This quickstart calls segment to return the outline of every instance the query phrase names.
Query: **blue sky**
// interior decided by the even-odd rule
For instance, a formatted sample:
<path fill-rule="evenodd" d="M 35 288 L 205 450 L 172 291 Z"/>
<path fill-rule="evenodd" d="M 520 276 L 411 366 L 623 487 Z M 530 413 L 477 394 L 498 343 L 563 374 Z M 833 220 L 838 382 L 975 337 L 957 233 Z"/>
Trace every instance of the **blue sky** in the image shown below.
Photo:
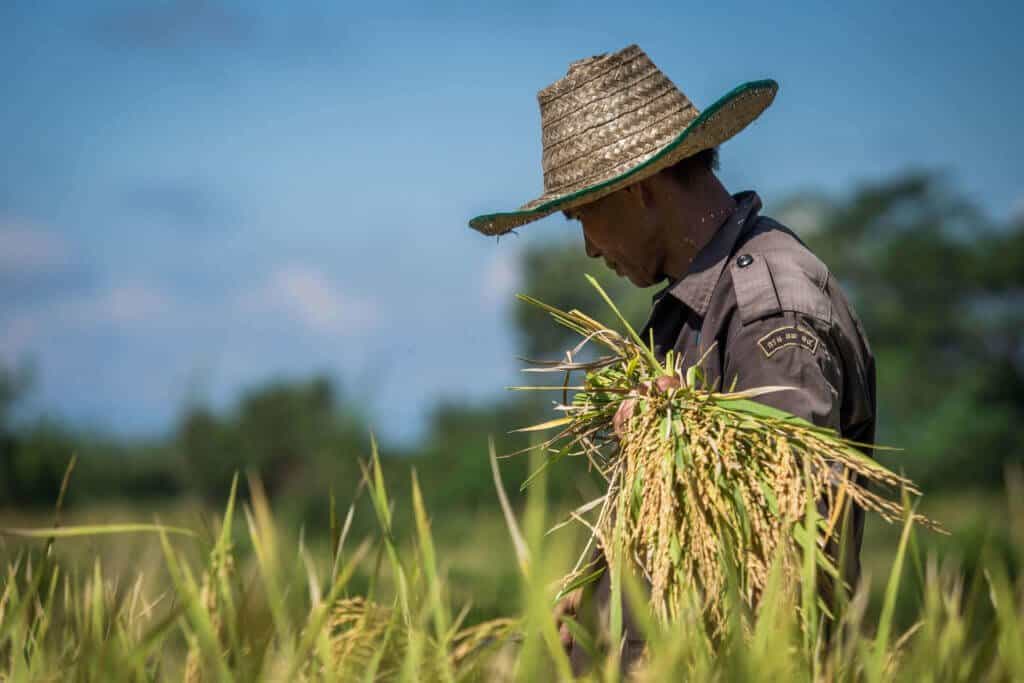
<path fill-rule="evenodd" d="M 224 406 L 244 387 L 272 378 L 328 371 L 367 403 L 371 427 L 387 440 L 415 438 L 425 411 L 438 397 L 490 397 L 518 378 L 508 314 L 517 286 L 516 255 L 526 241 L 570 237 L 574 227 L 552 217 L 499 242 L 468 230 L 466 220 L 477 213 L 512 208 L 540 193 L 538 89 L 559 78 L 570 61 L 637 42 L 700 108 L 743 81 L 772 76 L 781 84 L 776 102 L 754 125 L 722 148 L 722 178 L 732 190 L 757 189 L 770 210 L 796 190 L 848 191 L 856 184 L 913 168 L 936 168 L 998 219 L 1024 210 L 1024 138 L 1018 128 L 1024 103 L 1019 72 L 1024 65 L 1020 3 L 861 2 L 842 9 L 826 3 L 510 3 L 503 8 L 454 3 L 203 2 L 59 2 L 6 0 L 0 8 L 0 359 L 32 362 L 38 370 L 33 408 L 83 424 L 137 435 L 168 430 L 184 401 L 199 398 Z"/>

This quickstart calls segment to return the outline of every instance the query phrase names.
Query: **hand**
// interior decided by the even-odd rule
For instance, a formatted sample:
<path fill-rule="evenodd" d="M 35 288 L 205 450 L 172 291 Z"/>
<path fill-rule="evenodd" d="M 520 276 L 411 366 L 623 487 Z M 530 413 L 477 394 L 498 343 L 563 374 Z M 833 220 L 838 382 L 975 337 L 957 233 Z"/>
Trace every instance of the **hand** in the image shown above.
<path fill-rule="evenodd" d="M 636 403 L 636 397 L 629 397 L 620 404 L 612 420 L 614 430 L 620 441 L 624 436 L 625 426 L 633 414 Z M 653 391 L 661 393 L 666 393 L 681 386 L 680 377 L 674 376 L 658 376 L 653 383 Z M 644 382 L 637 388 L 637 393 L 641 395 L 650 395 L 652 389 L 651 382 Z"/>
<path fill-rule="evenodd" d="M 573 637 L 567 625 L 563 620 L 563 616 L 575 618 L 580 604 L 583 589 L 582 587 L 574 590 L 561 599 L 556 605 L 554 609 L 554 616 L 559 633 L 560 640 L 562 645 L 567 651 L 571 649 L 573 641 Z"/>

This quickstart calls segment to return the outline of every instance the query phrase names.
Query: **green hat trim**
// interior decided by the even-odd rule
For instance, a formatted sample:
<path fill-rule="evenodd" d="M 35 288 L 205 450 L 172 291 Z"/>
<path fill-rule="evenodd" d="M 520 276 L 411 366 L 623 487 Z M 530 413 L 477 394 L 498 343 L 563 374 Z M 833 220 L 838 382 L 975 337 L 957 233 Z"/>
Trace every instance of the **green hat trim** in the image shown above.
<path fill-rule="evenodd" d="M 555 198 L 531 210 L 494 213 L 477 216 L 469 221 L 469 226 L 486 233 L 486 226 L 497 219 L 516 217 L 534 216 L 540 218 L 557 210 L 563 205 L 619 182 L 639 172 L 657 162 L 685 141 L 692 131 L 701 127 L 722 108 L 738 97 L 751 91 L 768 89 L 772 91 L 769 105 L 778 89 L 778 83 L 771 79 L 762 79 L 741 84 L 719 99 L 702 112 L 671 142 L 649 159 L 633 168 L 612 178 L 561 197 Z"/>

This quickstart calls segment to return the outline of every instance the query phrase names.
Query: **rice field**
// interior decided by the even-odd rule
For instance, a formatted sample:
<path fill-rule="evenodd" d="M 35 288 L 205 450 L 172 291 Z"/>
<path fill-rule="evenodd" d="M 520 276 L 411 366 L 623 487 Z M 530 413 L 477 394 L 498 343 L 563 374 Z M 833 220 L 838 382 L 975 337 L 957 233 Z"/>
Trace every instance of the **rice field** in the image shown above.
<path fill-rule="evenodd" d="M 909 480 L 862 455 L 850 441 L 751 400 L 776 386 L 739 393 L 716 393 L 669 354 L 662 364 L 621 317 L 627 335 L 617 333 L 578 311 L 564 312 L 532 300 L 569 328 L 611 350 L 611 355 L 580 363 L 570 351 L 564 361 L 543 363 L 534 370 L 564 374 L 562 385 L 523 388 L 562 392 L 561 417 L 521 431 L 558 431 L 546 441 L 533 441 L 525 498 L 509 499 L 492 441 L 490 455 L 496 495 L 491 523 L 444 512 L 432 519 L 413 468 L 407 501 L 391 498 L 375 442 L 346 510 L 330 495 L 328 533 L 306 535 L 304 526 L 276 516 L 258 478 L 234 479 L 223 511 L 152 511 L 152 521 L 62 519 L 62 503 L 75 462 L 69 466 L 50 524 L 7 518 L 0 526 L 0 681 L 449 681 L 628 680 L 1024 681 L 1024 581 L 1019 570 L 1024 549 L 1024 480 L 1019 470 L 1006 471 L 1007 496 L 989 507 L 980 536 L 968 526 L 963 501 L 933 517 L 948 522 L 953 535 L 919 510 L 921 492 Z M 869 542 L 864 552 L 865 577 L 850 595 L 835 590 L 835 600 L 821 600 L 821 582 L 842 580 L 833 547 L 844 500 L 865 508 L 888 543 Z M 549 467 L 590 465 L 606 482 L 598 496 L 574 510 L 549 510 L 545 490 Z M 555 607 L 568 592 L 584 590 L 604 571 L 611 590 L 607 611 L 597 610 L 591 592 L 577 611 L 566 614 Z M 626 643 L 623 626 L 625 602 L 641 641 Z M 604 549 L 605 567 L 586 562 L 595 544 Z M 586 373 L 581 386 L 569 384 L 576 371 Z"/>
<path fill-rule="evenodd" d="M 0 601 L 0 679 L 7 681 L 74 680 L 268 680 L 526 681 L 570 679 L 570 666 L 559 642 L 551 606 L 580 539 L 566 531 L 547 532 L 561 517 L 546 507 L 543 471 L 529 488 L 525 504 L 511 509 L 517 529 L 475 544 L 472 555 L 479 566 L 509 569 L 513 605 L 498 618 L 476 618 L 458 566 L 470 559 L 464 542 L 436 543 L 433 522 L 413 477 L 412 501 L 392 501 L 377 460 L 370 458 L 360 490 L 377 522 L 375 532 L 354 537 L 356 505 L 336 512 L 330 539 L 308 543 L 301 532 L 279 525 L 257 480 L 234 487 L 223 510 L 200 523 L 180 525 L 189 515 L 152 527 L 65 525 L 61 531 L 6 529 L 1 548 L 5 565 Z M 973 556 L 940 555 L 927 549 L 932 533 L 906 524 L 883 530 L 897 538 L 890 552 L 871 551 L 868 566 L 882 589 L 873 602 L 869 583 L 855 597 L 835 640 L 809 639 L 798 618 L 798 606 L 768 587 L 756 613 L 746 612 L 738 599 L 724 633 L 712 638 L 697 610 L 666 624 L 652 613 L 640 618 L 649 644 L 634 680 L 1024 680 L 1022 581 L 1017 575 L 1024 531 L 1023 488 L 1018 484 L 983 516 L 1001 515 L 1011 550 L 983 544 Z M 587 680 L 613 681 L 622 679 L 615 648 L 597 648 Z M 143 563 L 139 543 L 157 552 Z M 637 587 L 627 576 L 622 584 L 627 595 Z"/>

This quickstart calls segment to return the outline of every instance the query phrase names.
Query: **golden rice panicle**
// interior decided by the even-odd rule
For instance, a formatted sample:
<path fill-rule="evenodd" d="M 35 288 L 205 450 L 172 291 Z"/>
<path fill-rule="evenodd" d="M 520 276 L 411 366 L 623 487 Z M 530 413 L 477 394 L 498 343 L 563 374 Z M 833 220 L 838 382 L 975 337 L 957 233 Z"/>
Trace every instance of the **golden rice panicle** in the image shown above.
<path fill-rule="evenodd" d="M 853 444 L 838 435 L 751 400 L 782 387 L 766 387 L 731 394 L 703 389 L 696 368 L 684 370 L 680 359 L 668 354 L 664 366 L 619 315 L 627 333 L 621 334 L 576 311 L 565 312 L 525 297 L 520 297 L 547 310 L 558 321 L 585 337 L 564 363 L 554 362 L 531 371 L 565 373 L 565 382 L 549 389 L 565 392 L 572 372 L 586 372 L 572 399 L 556 406 L 565 418 L 527 429 L 560 428 L 557 434 L 540 445 L 547 452 L 567 451 L 584 456 L 607 481 L 607 489 L 588 526 L 610 562 L 626 562 L 648 581 L 652 610 L 662 621 L 671 621 L 685 610 L 680 602 L 688 590 L 696 589 L 713 633 L 725 625 L 724 593 L 731 574 L 737 579 L 742 598 L 752 609 L 767 584 L 772 565 L 779 562 L 786 591 L 799 583 L 803 548 L 799 538 L 808 506 L 824 501 L 833 509 L 846 499 L 891 521 L 904 517 L 903 507 L 886 493 L 902 490 L 920 495 L 914 484 L 863 455 Z M 824 552 L 837 525 L 834 517 L 820 521 L 813 549 L 815 563 L 827 570 L 833 561 Z M 583 344 L 593 342 L 610 352 L 591 362 L 573 361 Z M 614 415 L 627 398 L 636 404 L 617 437 L 613 425 Z M 667 374 L 679 377 L 681 386 L 661 392 L 652 389 L 657 378 Z M 583 577 L 583 568 L 565 577 L 566 585 Z M 916 514 L 913 520 L 938 529 L 936 524 Z M 608 303 L 612 303 L 600 287 L 590 279 Z"/>

